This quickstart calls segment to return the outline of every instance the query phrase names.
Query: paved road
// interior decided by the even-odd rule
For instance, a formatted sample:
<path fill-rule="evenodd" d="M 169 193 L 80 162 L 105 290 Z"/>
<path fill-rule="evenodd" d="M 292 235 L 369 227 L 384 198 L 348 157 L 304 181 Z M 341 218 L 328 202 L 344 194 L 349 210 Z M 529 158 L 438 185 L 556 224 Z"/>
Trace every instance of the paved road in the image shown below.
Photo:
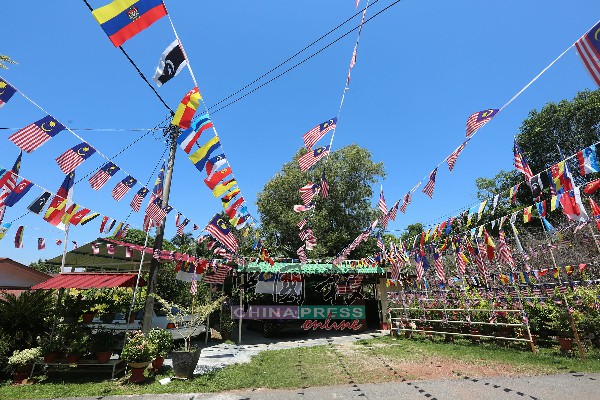
<path fill-rule="evenodd" d="M 375 384 L 347 385 L 309 388 L 292 390 L 267 390 L 263 389 L 242 391 L 235 391 L 212 394 L 183 394 L 97 397 L 64 399 L 63 400 L 183 400 L 293 400 L 297 399 L 310 400 L 324 400 L 328 399 L 345 400 L 355 399 L 386 400 L 404 399 L 409 400 L 480 400 L 516 400 L 520 399 L 535 400 L 564 400 L 568 399 L 585 400 L 600 400 L 600 374 L 563 374 L 520 378 L 469 378 L 449 380 L 411 381 Z"/>

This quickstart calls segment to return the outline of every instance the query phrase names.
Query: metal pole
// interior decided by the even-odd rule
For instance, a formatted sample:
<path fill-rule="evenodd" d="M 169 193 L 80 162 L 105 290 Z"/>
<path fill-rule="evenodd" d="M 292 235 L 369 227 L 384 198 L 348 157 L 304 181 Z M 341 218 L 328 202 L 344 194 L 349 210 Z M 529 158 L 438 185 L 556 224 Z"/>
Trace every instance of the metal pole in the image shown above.
<path fill-rule="evenodd" d="M 129 314 L 127 318 L 127 324 L 126 331 L 129 331 L 129 326 L 131 322 L 131 316 L 134 311 L 133 311 L 135 304 L 136 297 L 143 264 L 145 255 L 145 250 L 148 242 L 150 227 L 147 228 L 145 241 L 144 246 L 142 250 L 141 258 L 139 267 L 135 286 L 132 298 Z"/>
<path fill-rule="evenodd" d="M 151 324 L 154 306 L 154 295 L 156 292 L 158 273 L 160 263 L 154 256 L 151 261 L 147 287 L 147 293 L 142 324 L 142 329 L 145 334 L 151 329 Z M 169 155 L 163 188 L 162 206 L 165 207 L 168 203 L 173 170 L 177 145 L 176 139 L 179 134 L 179 128 L 170 125 L 165 132 L 169 135 L 168 139 L 170 143 L 170 150 Z M 163 239 L 166 216 L 156 230 L 155 240 L 153 250 L 162 250 Z"/>
<path fill-rule="evenodd" d="M 240 279 L 241 280 L 240 291 L 240 296 L 239 305 L 241 311 L 243 306 L 244 286 L 244 276 L 242 273 Z M 239 323 L 238 330 L 238 344 L 241 344 L 242 340 L 242 314 L 240 311 L 239 316 L 239 320 L 238 325 Z"/>

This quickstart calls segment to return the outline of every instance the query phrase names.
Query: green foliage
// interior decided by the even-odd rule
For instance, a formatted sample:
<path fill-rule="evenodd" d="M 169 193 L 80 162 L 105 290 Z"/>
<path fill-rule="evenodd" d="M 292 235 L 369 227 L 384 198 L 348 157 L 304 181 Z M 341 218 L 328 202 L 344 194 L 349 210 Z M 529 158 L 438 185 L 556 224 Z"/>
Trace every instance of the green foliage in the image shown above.
<path fill-rule="evenodd" d="M 98 329 L 95 333 L 92 334 L 91 339 L 91 350 L 96 352 L 105 351 L 110 351 L 113 349 L 115 341 L 114 336 L 112 331 L 102 329 Z"/>
<path fill-rule="evenodd" d="M 50 330 L 52 318 L 54 314 L 54 305 L 52 291 L 40 290 L 36 291 L 27 291 L 23 292 L 18 296 L 11 294 L 5 294 L 4 298 L 0 299 L 0 314 L 2 322 L 0 325 L 0 333 L 4 333 L 8 336 L 11 349 L 20 349 L 29 348 L 37 345 L 37 337 Z"/>
<path fill-rule="evenodd" d="M 329 161 L 326 165 L 326 176 L 330 187 L 329 198 L 316 197 L 316 207 L 311 219 L 311 224 L 319 243 L 309 256 L 313 258 L 328 257 L 336 255 L 373 221 L 377 213 L 371 206 L 373 191 L 371 186 L 376 183 L 378 178 L 385 176 L 383 164 L 373 162 L 369 151 L 356 145 L 350 145 L 331 153 Z M 258 195 L 257 203 L 262 223 L 261 233 L 266 240 L 271 255 L 297 258 L 296 250 L 303 244 L 298 235 L 297 222 L 304 216 L 293 211 L 293 206 L 302 202 L 298 189 L 310 182 L 320 183 L 323 164 L 302 174 L 296 160 L 307 151 L 303 149 L 294 155 L 293 160 L 287 163 L 283 167 L 264 187 Z M 365 245 L 361 246 L 351 254 L 351 258 L 363 257 L 376 250 L 375 240 L 371 240 Z"/>
<path fill-rule="evenodd" d="M 64 337 L 57 332 L 53 335 L 50 335 L 50 333 L 46 334 L 40 338 L 40 347 L 43 353 L 47 353 L 58 352 L 64 349 Z"/>
<path fill-rule="evenodd" d="M 6 63 L 11 64 L 18 64 L 18 63 L 10 58 L 10 56 L 0 54 L 0 69 L 8 69 L 8 67 L 6 64 Z"/>
<path fill-rule="evenodd" d="M 423 226 L 421 223 L 415 223 L 407 226 L 405 230 L 401 235 L 401 239 L 405 242 L 407 246 L 412 245 L 412 242 L 416 236 L 420 234 L 424 231 Z M 409 242 L 410 240 L 410 243 L 406 243 Z"/>
<path fill-rule="evenodd" d="M 127 362 L 145 362 L 153 360 L 156 354 L 156 349 L 155 344 L 144 335 L 142 331 L 135 331 L 126 338 L 125 342 L 120 358 Z"/>
<path fill-rule="evenodd" d="M 29 267 L 40 272 L 46 273 L 49 274 L 54 274 L 59 273 L 60 267 L 61 266 L 55 265 L 46 264 L 44 260 L 39 259 L 38 261 L 30 263 Z"/>
<path fill-rule="evenodd" d="M 8 359 L 8 364 L 14 367 L 24 366 L 31 364 L 39 358 L 42 354 L 40 348 L 36 347 L 37 348 L 31 348 L 20 350 L 15 350 L 12 355 Z"/>
<path fill-rule="evenodd" d="M 173 350 L 174 345 L 174 341 L 171 333 L 164 329 L 158 328 L 153 328 L 148 332 L 147 337 L 155 346 L 156 350 L 158 356 L 162 357 L 166 357 L 169 352 Z"/>

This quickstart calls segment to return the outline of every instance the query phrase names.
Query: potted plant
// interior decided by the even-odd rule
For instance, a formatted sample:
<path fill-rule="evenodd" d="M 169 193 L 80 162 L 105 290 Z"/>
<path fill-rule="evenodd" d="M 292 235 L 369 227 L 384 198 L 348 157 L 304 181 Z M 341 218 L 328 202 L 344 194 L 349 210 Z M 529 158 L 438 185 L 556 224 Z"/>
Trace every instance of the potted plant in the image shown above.
<path fill-rule="evenodd" d="M 153 359 L 156 353 L 156 348 L 153 342 L 146 337 L 142 331 L 135 331 L 127 336 L 125 342 L 121 355 L 121 359 L 127 362 L 132 371 L 132 375 L 128 380 L 133 383 L 140 383 L 145 380 L 144 371 Z"/>
<path fill-rule="evenodd" d="M 56 335 L 46 335 L 40 338 L 40 346 L 43 357 L 45 363 L 51 363 L 58 359 L 62 352 L 64 348 L 64 344 L 60 335 L 54 334 Z"/>
<path fill-rule="evenodd" d="M 97 361 L 100 363 L 107 363 L 112 355 L 115 340 L 112 332 L 108 330 L 99 329 L 92 335 L 91 340 L 91 350 L 97 353 Z"/>
<path fill-rule="evenodd" d="M 231 318 L 230 312 L 227 310 L 222 310 L 220 313 L 220 319 L 219 330 L 223 341 L 231 340 L 231 336 L 234 326 L 234 322 Z"/>
<path fill-rule="evenodd" d="M 551 328 L 556 332 L 558 341 L 560 346 L 561 352 L 566 353 L 570 352 L 572 349 L 573 338 L 572 337 L 572 331 L 570 322 L 570 318 L 576 318 L 576 314 L 570 314 L 564 311 L 557 313 L 556 317 L 550 324 Z"/>
<path fill-rule="evenodd" d="M 83 332 L 79 332 L 68 344 L 66 348 L 67 353 L 66 356 L 67 362 L 72 363 L 77 363 L 81 357 L 83 355 L 89 351 L 91 346 L 91 338 L 89 334 Z"/>
<path fill-rule="evenodd" d="M 156 350 L 156 354 L 152 364 L 153 369 L 158 369 L 162 368 L 164 362 L 164 358 L 173 350 L 174 345 L 174 341 L 172 336 L 170 332 L 164 329 L 158 328 L 153 328 L 148 332 L 147 336 L 150 341 L 155 345 Z"/>
<path fill-rule="evenodd" d="M 219 308 L 225 296 L 221 297 L 213 301 L 198 305 L 195 298 L 192 299 L 192 305 L 189 309 L 181 306 L 172 304 L 154 294 L 155 299 L 161 304 L 166 313 L 167 317 L 174 325 L 183 338 L 183 347 L 172 352 L 173 371 L 175 377 L 183 379 L 191 379 L 200 356 L 200 350 L 191 345 L 191 337 L 193 333 L 192 329 L 185 330 L 178 328 L 187 325 L 195 326 L 205 322 L 208 315 Z M 173 314 L 173 310 L 178 310 L 179 312 Z"/>
<path fill-rule="evenodd" d="M 8 363 L 13 369 L 13 383 L 17 384 L 20 383 L 28 377 L 31 370 L 34 362 L 39 359 L 42 354 L 41 349 L 38 347 L 21 350 L 15 350 L 12 355 L 8 359 Z"/>

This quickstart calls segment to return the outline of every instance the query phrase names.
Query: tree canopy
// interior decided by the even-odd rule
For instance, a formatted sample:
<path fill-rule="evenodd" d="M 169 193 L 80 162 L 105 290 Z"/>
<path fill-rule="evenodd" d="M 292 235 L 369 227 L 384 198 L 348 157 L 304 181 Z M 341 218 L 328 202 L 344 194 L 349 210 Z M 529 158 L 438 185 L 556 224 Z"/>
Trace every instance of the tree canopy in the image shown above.
<path fill-rule="evenodd" d="M 282 168 L 264 187 L 258 195 L 257 203 L 262 225 L 262 234 L 272 255 L 297 258 L 296 250 L 302 245 L 297 224 L 305 216 L 311 215 L 310 222 L 318 243 L 314 250 L 308 253 L 308 257 L 315 258 L 335 256 L 375 219 L 378 212 L 370 205 L 373 194 L 372 185 L 385 175 L 383 164 L 373 162 L 369 151 L 354 144 L 330 153 L 328 161 L 324 160 L 304 173 L 300 171 L 297 159 L 307 151 L 303 148 L 295 154 L 292 161 L 285 164 Z M 303 204 L 298 190 L 310 182 L 319 184 L 323 170 L 330 187 L 328 198 L 317 197 L 315 211 L 298 213 L 293 210 L 294 205 Z M 353 257 L 360 257 L 371 254 L 375 251 L 375 240 L 357 248 Z"/>

